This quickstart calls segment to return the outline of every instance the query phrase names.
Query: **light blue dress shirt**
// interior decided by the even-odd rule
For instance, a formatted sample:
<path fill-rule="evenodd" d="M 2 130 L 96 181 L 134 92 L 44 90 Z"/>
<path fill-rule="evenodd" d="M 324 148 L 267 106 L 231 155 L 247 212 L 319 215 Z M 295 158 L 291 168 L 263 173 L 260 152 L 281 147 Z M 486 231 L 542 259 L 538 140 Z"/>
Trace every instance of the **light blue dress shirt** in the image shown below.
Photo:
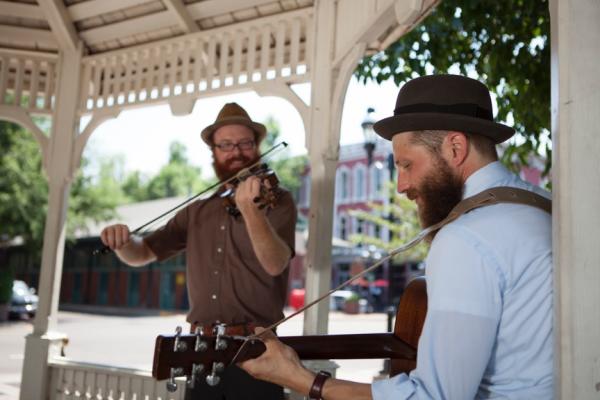
<path fill-rule="evenodd" d="M 417 368 L 408 375 L 401 374 L 390 379 L 375 382 L 371 388 L 374 400 L 427 399 L 553 399 L 553 294 L 551 216 L 540 209 L 529 206 L 513 204 L 499 204 L 473 210 L 441 229 L 432 243 L 426 262 L 426 272 L 428 299 L 428 311 L 418 348 Z M 475 172 L 466 180 L 464 197 L 469 197 L 491 187 L 508 186 L 526 189 L 548 197 L 548 193 L 521 180 L 507 170 L 497 161 Z"/>

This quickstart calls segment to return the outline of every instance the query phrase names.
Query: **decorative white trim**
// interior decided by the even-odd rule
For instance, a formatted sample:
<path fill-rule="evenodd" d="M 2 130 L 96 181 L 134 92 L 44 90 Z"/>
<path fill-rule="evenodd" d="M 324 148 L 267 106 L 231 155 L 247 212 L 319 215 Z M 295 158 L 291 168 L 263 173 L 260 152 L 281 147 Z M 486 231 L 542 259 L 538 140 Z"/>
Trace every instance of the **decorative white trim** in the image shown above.
<path fill-rule="evenodd" d="M 32 133 L 40 147 L 42 156 L 42 163 L 45 169 L 48 165 L 49 139 L 33 121 L 33 120 L 26 110 L 18 106 L 2 105 L 0 103 L 0 118 L 18 124 L 22 126 Z"/>
<path fill-rule="evenodd" d="M 50 26 L 52 31 L 57 38 L 60 49 L 74 51 L 77 49 L 80 40 L 69 15 L 62 0 L 38 0 L 38 3 L 44 14 Z"/>
<path fill-rule="evenodd" d="M 142 104 L 163 103 L 173 98 L 205 96 L 218 93 L 254 89 L 265 92 L 269 90 L 285 97 L 297 108 L 307 126 L 307 107 L 286 85 L 310 80 L 307 56 L 305 49 L 306 45 L 302 40 L 306 35 L 312 16 L 311 10 L 301 9 L 264 18 L 259 21 L 249 21 L 187 35 L 184 39 L 172 39 L 119 51 L 84 58 L 83 63 L 84 84 L 81 95 L 80 114 L 98 109 L 115 108 L 121 109 Z"/>

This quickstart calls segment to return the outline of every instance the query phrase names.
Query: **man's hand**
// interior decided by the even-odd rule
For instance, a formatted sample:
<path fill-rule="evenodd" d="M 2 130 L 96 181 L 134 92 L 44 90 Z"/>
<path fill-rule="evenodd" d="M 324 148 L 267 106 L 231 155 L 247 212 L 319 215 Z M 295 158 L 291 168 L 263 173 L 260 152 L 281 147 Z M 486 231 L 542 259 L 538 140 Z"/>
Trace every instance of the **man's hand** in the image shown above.
<path fill-rule="evenodd" d="M 279 385 L 288 387 L 302 394 L 307 394 L 314 379 L 315 374 L 303 367 L 298 356 L 292 348 L 281 343 L 271 331 L 265 331 L 264 328 L 257 327 L 255 331 L 264 342 L 266 346 L 266 350 L 260 357 L 242 362 L 238 365 L 255 378 L 271 382 Z"/>
<path fill-rule="evenodd" d="M 126 245 L 130 242 L 130 231 L 127 225 L 121 224 L 115 224 L 107 227 L 102 230 L 101 235 L 101 239 L 104 245 L 108 246 L 111 250 L 115 251 L 120 249 Z"/>
<path fill-rule="evenodd" d="M 152 251 L 143 241 L 140 237 L 131 234 L 127 225 L 121 224 L 114 224 L 103 229 L 101 233 L 101 239 L 104 245 L 108 246 L 118 256 L 120 260 L 131 266 L 141 266 L 156 260 L 156 256 Z"/>
<path fill-rule="evenodd" d="M 242 214 L 242 215 L 246 215 L 250 212 L 254 211 L 258 211 L 258 204 L 253 199 L 260 197 L 260 188 L 261 184 L 260 179 L 256 176 L 251 176 L 238 184 L 235 194 L 235 202 L 237 207 Z"/>

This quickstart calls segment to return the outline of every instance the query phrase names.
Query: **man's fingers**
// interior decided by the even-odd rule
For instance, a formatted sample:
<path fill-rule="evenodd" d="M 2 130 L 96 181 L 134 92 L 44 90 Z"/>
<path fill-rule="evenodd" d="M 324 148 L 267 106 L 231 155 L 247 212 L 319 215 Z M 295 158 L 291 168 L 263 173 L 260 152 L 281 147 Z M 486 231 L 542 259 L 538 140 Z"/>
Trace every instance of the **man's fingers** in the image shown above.
<path fill-rule="evenodd" d="M 101 234 L 101 238 L 104 244 L 113 250 L 118 249 L 129 242 L 130 234 L 128 227 L 126 225 L 118 224 L 109 226 L 104 229 Z"/>
<path fill-rule="evenodd" d="M 276 335 L 270 329 L 268 330 L 262 327 L 256 327 L 255 330 L 254 334 L 264 340 L 269 339 L 275 339 Z"/>

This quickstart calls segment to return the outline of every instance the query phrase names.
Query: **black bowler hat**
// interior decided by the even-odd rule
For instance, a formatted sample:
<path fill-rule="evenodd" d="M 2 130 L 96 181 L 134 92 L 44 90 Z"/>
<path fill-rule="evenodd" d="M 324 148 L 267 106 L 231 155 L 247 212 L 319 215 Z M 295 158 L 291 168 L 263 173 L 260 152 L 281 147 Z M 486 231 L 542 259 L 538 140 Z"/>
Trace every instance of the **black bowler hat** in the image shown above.
<path fill-rule="evenodd" d="M 506 140 L 514 134 L 514 129 L 505 125 L 494 122 L 489 91 L 485 85 L 476 80 L 458 75 L 433 75 L 416 78 L 408 82 L 401 88 L 397 98 L 396 105 L 393 116 L 381 120 L 374 124 L 374 130 L 382 137 L 389 140 L 396 134 L 411 131 L 434 130 L 449 130 L 482 135 L 491 139 L 497 144 Z"/>

